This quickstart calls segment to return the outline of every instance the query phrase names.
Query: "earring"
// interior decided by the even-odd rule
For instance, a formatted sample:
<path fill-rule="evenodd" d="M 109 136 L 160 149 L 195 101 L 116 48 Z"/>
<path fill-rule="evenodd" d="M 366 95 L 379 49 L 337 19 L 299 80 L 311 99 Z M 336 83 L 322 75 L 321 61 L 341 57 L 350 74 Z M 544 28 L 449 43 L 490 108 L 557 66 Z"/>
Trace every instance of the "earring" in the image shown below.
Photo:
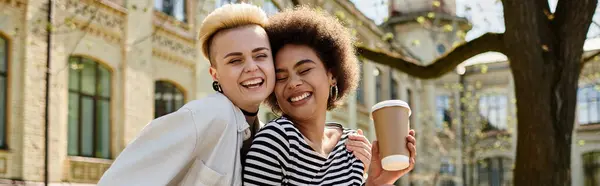
<path fill-rule="evenodd" d="M 212 89 L 218 92 L 223 93 L 223 92 L 220 85 L 217 81 L 213 81 L 212 87 L 214 88 Z"/>
<path fill-rule="evenodd" d="M 336 101 L 338 97 L 338 89 L 337 85 L 334 85 L 330 87 L 330 98 L 334 101 Z"/>

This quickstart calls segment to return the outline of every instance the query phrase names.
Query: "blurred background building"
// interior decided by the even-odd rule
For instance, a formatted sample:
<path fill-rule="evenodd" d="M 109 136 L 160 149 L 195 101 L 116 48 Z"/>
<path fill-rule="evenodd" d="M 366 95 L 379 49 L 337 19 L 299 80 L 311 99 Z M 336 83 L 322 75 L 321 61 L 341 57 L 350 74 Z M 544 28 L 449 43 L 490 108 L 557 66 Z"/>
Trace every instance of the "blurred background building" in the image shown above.
<path fill-rule="evenodd" d="M 94 185 L 113 160 L 150 120 L 174 111 L 187 102 L 214 93 L 211 87 L 212 79 L 208 74 L 209 63 L 202 57 L 197 39 L 198 28 L 204 17 L 215 8 L 238 0 L 54 0 L 53 15 L 49 17 L 48 0 L 5 0 L 0 2 L 0 184 L 41 184 L 47 172 L 50 184 Z M 434 80 L 420 80 L 371 60 L 361 59 L 362 72 L 358 90 L 348 98 L 344 106 L 328 114 L 328 120 L 338 122 L 350 128 L 362 128 L 370 139 L 375 139 L 372 122 L 369 118 L 370 107 L 381 100 L 398 99 L 407 101 L 412 107 L 411 127 L 417 131 L 418 155 L 416 169 L 398 181 L 397 185 L 488 185 L 492 186 L 511 185 L 516 145 L 516 116 L 514 87 L 506 56 L 496 53 L 485 53 L 467 60 L 454 71 Z M 270 15 L 282 9 L 292 7 L 294 3 L 311 5 L 334 15 L 350 28 L 360 44 L 371 48 L 393 52 L 414 59 L 426 65 L 468 39 L 478 28 L 470 22 L 480 17 L 459 15 L 465 2 L 450 0 L 245 0 L 261 7 Z M 574 134 L 571 171 L 573 185 L 600 185 L 600 64 L 595 57 L 581 75 L 576 124 Z M 600 39 L 589 39 L 584 48 L 586 57 L 600 50 Z M 261 108 L 260 119 L 265 122 L 277 117 L 266 108 Z M 46 99 L 46 71 L 50 74 L 49 99 Z M 46 68 L 48 48 L 51 52 L 51 68 Z M 47 124 L 50 138 L 43 135 Z M 49 111 L 49 118 L 45 118 L 46 105 Z M 49 162 L 45 164 L 47 146 Z M 52 45 L 48 46 L 49 34 Z"/>

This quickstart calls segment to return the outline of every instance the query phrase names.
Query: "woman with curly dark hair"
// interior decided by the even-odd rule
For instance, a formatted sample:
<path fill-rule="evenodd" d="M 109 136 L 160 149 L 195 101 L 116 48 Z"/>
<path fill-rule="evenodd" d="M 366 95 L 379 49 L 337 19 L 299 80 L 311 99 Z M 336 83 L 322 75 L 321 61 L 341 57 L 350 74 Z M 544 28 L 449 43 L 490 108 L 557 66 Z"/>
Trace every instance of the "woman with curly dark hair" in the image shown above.
<path fill-rule="evenodd" d="M 287 10 L 271 17 L 265 29 L 270 39 L 271 48 L 275 59 L 276 82 L 274 91 L 266 101 L 273 111 L 282 114 L 280 118 L 273 120 L 258 132 L 247 155 L 243 173 L 244 185 L 363 185 L 380 185 L 391 184 L 413 168 L 416 149 L 413 130 L 407 138 L 407 146 L 411 152 L 411 166 L 405 170 L 393 172 L 384 171 L 381 167 L 377 144 L 371 150 L 371 145 L 360 130 L 356 131 L 346 129 L 338 125 L 326 123 L 326 112 L 335 108 L 343 102 L 345 96 L 354 91 L 357 85 L 359 69 L 353 46 L 353 38 L 348 30 L 330 15 L 305 7 L 299 7 L 293 10 Z M 365 180 L 365 171 L 372 165 L 369 177 Z"/>

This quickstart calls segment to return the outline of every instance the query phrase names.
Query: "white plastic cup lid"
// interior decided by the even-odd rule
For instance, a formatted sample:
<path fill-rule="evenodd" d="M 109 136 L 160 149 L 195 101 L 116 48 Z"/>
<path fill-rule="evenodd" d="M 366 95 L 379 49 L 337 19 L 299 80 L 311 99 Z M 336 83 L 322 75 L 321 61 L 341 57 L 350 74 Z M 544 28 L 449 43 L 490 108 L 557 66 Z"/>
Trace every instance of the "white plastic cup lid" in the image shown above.
<path fill-rule="evenodd" d="M 375 111 L 382 108 L 394 106 L 398 106 L 407 108 L 409 110 L 408 114 L 410 117 L 411 113 L 411 109 L 409 105 L 405 101 L 399 100 L 385 100 L 387 101 L 382 101 L 374 105 L 371 110 L 371 114 Z"/>

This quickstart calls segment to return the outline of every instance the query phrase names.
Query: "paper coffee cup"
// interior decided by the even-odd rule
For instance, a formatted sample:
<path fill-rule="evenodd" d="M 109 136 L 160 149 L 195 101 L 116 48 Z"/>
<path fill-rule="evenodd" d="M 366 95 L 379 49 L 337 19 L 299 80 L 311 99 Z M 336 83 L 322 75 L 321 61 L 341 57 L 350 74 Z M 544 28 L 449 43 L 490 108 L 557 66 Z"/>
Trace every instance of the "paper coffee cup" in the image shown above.
<path fill-rule="evenodd" d="M 402 170 L 406 168 L 411 164 L 409 163 L 410 153 L 406 146 L 406 138 L 410 129 L 409 124 L 409 118 L 411 114 L 411 110 L 409 106 L 406 102 L 399 100 L 389 100 L 376 103 L 371 110 L 371 115 L 374 121 L 375 129 L 380 151 L 380 155 L 382 159 L 382 165 L 383 169 L 390 171 Z"/>

